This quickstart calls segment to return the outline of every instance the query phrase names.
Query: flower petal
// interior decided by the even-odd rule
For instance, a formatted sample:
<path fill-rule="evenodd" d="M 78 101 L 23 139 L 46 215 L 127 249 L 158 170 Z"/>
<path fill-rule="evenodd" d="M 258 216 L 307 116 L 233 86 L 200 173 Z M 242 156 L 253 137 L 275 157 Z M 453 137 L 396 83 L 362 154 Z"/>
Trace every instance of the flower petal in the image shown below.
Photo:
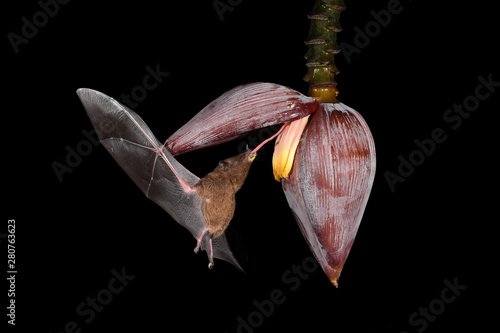
<path fill-rule="evenodd" d="M 356 235 L 373 183 L 375 172 L 375 146 L 367 124 L 357 112 L 341 103 L 321 103 L 303 134 L 289 178 L 283 179 L 282 184 L 287 199 L 302 232 L 311 250 L 332 283 L 337 286 L 337 282 Z"/>
<path fill-rule="evenodd" d="M 287 178 L 292 167 L 296 150 L 308 121 L 309 116 L 299 119 L 293 121 L 285 124 L 282 133 L 277 138 L 275 142 L 275 148 L 272 161 L 273 165 L 273 172 L 276 180 L 280 182 L 282 178 Z"/>
<path fill-rule="evenodd" d="M 174 155 L 184 153 L 198 149 L 208 147 L 245 136 L 248 132 L 265 127 L 288 122 L 307 116 L 316 110 L 319 105 L 313 99 L 287 87 L 271 83 L 251 83 L 234 88 L 225 93 L 208 105 L 177 131 L 167 139 L 168 150 Z"/>

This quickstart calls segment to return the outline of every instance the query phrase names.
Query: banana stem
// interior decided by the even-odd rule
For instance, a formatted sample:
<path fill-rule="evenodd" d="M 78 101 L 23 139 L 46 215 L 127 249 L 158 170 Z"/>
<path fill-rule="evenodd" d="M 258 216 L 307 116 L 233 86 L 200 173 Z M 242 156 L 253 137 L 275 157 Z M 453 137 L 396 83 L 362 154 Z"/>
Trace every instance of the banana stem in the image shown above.
<path fill-rule="evenodd" d="M 337 103 L 336 95 L 338 95 L 337 84 L 334 77 L 339 71 L 334 62 L 334 55 L 340 52 L 340 48 L 336 42 L 336 34 L 342 30 L 339 20 L 340 12 L 346 8 L 343 0 L 317 0 L 312 11 L 308 16 L 311 22 L 308 38 L 305 43 L 309 46 L 308 51 L 305 56 L 307 60 L 306 65 L 308 69 L 304 80 L 309 83 L 309 95 L 322 103 Z"/>

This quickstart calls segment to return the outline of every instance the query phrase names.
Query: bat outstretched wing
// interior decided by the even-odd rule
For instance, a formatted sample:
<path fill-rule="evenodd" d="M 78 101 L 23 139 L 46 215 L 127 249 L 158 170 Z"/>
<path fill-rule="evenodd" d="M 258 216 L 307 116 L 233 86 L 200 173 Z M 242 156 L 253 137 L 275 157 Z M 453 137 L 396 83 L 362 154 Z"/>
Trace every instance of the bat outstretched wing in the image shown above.
<path fill-rule="evenodd" d="M 164 147 L 156 138 L 146 124 L 136 113 L 107 95 L 94 90 L 82 88 L 76 91 L 98 135 L 100 141 L 121 167 L 150 200 L 156 203 L 181 225 L 190 231 L 195 239 L 199 240 L 206 228 L 206 222 L 202 212 L 201 200 L 194 188 L 199 178 L 181 165 Z M 214 239 L 212 245 L 213 257 L 227 261 L 242 270 L 238 262 L 233 255 L 224 235 Z M 207 232 L 201 242 L 201 249 L 210 254 L 209 236 Z"/>

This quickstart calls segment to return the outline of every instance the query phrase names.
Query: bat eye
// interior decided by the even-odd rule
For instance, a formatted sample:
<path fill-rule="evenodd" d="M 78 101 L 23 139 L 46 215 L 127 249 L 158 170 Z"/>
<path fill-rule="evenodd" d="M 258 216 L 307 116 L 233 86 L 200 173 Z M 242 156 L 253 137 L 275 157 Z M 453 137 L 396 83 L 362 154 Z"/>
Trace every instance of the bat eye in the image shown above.
<path fill-rule="evenodd" d="M 225 161 L 219 161 L 219 168 L 225 171 L 226 170 L 228 169 L 229 165 L 229 163 Z"/>

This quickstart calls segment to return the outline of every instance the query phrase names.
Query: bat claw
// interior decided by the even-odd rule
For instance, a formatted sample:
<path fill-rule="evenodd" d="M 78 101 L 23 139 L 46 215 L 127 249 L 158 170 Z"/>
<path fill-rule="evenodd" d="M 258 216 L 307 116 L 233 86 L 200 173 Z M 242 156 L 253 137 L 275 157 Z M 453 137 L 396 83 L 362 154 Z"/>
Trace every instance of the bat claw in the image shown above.
<path fill-rule="evenodd" d="M 198 238 L 196 247 L 194 249 L 194 253 L 198 253 L 199 249 L 200 249 L 202 240 L 205 234 L 208 230 L 209 229 L 204 229 L 202 232 L 201 236 Z"/>
<path fill-rule="evenodd" d="M 213 269 L 214 265 L 214 263 L 212 260 L 210 263 L 209 261 L 208 267 L 209 269 Z"/>

